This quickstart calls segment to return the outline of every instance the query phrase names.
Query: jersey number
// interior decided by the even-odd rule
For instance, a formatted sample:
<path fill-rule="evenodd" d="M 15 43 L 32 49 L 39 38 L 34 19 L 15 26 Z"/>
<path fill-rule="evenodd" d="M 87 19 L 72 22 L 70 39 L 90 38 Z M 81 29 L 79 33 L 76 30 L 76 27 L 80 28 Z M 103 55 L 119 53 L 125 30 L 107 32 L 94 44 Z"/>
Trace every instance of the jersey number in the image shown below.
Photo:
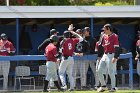
<path fill-rule="evenodd" d="M 68 43 L 68 49 L 71 50 L 72 48 L 72 44 L 70 43 Z"/>

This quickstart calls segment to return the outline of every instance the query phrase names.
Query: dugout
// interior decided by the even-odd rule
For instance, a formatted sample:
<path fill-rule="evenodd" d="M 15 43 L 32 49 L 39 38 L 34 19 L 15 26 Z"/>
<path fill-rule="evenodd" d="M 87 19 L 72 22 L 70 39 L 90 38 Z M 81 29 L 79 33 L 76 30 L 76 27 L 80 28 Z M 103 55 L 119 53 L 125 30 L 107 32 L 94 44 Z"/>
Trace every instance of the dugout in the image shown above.
<path fill-rule="evenodd" d="M 49 30 L 53 28 L 57 29 L 61 35 L 66 28 L 67 30 L 68 24 L 69 24 L 73 23 L 76 28 L 82 28 L 88 25 L 91 29 L 91 35 L 95 37 L 99 35 L 100 30 L 104 24 L 109 23 L 110 23 L 118 30 L 118 34 L 120 38 L 121 45 L 130 52 L 133 52 L 135 56 L 135 43 L 137 39 L 137 30 L 139 30 L 140 14 L 139 6 L 109 6 L 105 7 L 85 6 L 0 6 L 0 33 L 4 32 L 8 35 L 9 39 L 13 42 L 16 48 L 16 54 L 26 54 L 27 50 L 23 52 L 21 49 L 22 45 L 21 47 L 22 42 L 20 42 L 21 33 L 24 29 L 29 35 L 30 41 L 26 40 L 23 39 L 23 45 L 27 44 L 28 41 L 29 45 L 28 54 L 30 55 L 43 54 L 37 51 L 37 47 L 43 40 L 49 36 Z M 27 38 L 26 35 L 25 38 Z"/>

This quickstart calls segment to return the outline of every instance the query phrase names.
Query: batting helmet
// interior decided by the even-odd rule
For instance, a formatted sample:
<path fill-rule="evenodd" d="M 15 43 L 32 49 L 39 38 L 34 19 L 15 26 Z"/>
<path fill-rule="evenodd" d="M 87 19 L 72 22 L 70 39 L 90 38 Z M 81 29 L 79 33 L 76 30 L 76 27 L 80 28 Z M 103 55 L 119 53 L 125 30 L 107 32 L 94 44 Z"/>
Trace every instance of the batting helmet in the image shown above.
<path fill-rule="evenodd" d="M 58 42 L 59 40 L 58 36 L 54 35 L 53 34 L 50 38 L 51 41 L 54 42 Z"/>
<path fill-rule="evenodd" d="M 69 31 L 64 31 L 64 33 L 63 34 L 65 38 L 71 38 L 72 37 L 72 33 Z"/>
<path fill-rule="evenodd" d="M 3 32 L 0 36 L 0 37 L 2 40 L 6 40 L 8 38 L 6 34 L 4 33 Z"/>

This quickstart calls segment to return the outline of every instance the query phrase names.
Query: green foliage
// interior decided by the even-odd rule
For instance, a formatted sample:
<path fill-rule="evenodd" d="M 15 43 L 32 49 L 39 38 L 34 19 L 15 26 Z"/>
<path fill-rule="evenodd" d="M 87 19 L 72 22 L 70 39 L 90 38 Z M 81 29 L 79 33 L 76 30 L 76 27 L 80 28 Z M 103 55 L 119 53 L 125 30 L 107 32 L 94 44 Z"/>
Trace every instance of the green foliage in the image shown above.
<path fill-rule="evenodd" d="M 128 5 L 130 4 L 126 2 L 122 2 L 116 1 L 118 2 L 112 2 L 114 6 L 115 5 L 117 6 L 122 5 Z"/>
<path fill-rule="evenodd" d="M 113 4 L 109 3 L 105 3 L 99 2 L 94 4 L 96 5 L 94 6 L 113 6 Z"/>
<path fill-rule="evenodd" d="M 97 2 L 95 3 L 100 2 L 104 3 L 114 1 L 112 0 L 94 0 Z"/>
<path fill-rule="evenodd" d="M 134 1 L 136 0 L 25 0 L 25 3 L 22 5 L 33 6 L 54 6 L 59 5 L 57 6 L 62 5 L 90 5 L 101 6 L 105 6 L 120 5 L 134 5 Z M 17 0 L 10 0 L 13 2 L 9 5 L 19 5 L 17 2 Z M 0 5 L 5 5 L 5 0 L 0 0 Z"/>

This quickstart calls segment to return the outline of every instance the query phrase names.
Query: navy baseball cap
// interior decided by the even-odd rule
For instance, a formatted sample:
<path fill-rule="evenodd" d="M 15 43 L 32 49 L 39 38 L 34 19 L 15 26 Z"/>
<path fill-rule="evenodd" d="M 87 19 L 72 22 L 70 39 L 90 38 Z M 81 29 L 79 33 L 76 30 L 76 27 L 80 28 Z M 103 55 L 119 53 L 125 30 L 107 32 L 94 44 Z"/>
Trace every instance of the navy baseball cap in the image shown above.
<path fill-rule="evenodd" d="M 59 40 L 58 36 L 54 35 L 53 34 L 50 38 L 52 41 L 56 42 L 60 41 Z"/>
<path fill-rule="evenodd" d="M 60 32 L 56 31 L 56 29 L 51 29 L 50 31 L 50 35 L 53 35 L 54 33 L 58 33 Z"/>

